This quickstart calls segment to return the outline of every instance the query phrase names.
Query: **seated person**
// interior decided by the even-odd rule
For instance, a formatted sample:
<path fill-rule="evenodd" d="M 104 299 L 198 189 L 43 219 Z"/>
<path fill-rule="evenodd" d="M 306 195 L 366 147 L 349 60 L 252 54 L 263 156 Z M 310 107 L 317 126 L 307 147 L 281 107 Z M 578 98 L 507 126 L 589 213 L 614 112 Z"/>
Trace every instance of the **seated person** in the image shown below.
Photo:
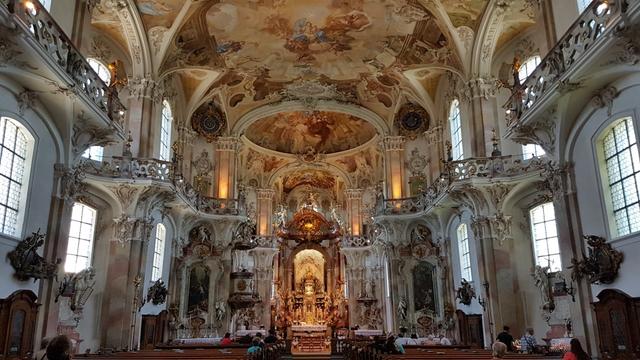
<path fill-rule="evenodd" d="M 447 346 L 451 346 L 452 344 L 450 340 L 446 336 L 442 336 L 440 340 L 440 345 Z"/>
<path fill-rule="evenodd" d="M 269 335 L 264 339 L 264 343 L 268 344 L 272 344 L 277 342 L 278 340 L 275 329 L 270 329 L 269 331 Z"/>
<path fill-rule="evenodd" d="M 231 334 L 228 331 L 224 336 L 222 340 L 220 341 L 220 345 L 224 346 L 232 344 Z"/>
<path fill-rule="evenodd" d="M 59 335 L 50 340 L 46 350 L 46 356 L 47 360 L 67 360 L 71 359 L 72 344 L 70 340 L 67 336 L 63 335 Z"/>
<path fill-rule="evenodd" d="M 521 352 L 526 353 L 537 353 L 538 349 L 537 348 L 537 341 L 534 335 L 534 331 L 533 328 L 527 328 L 524 334 L 521 339 L 520 343 L 521 347 Z"/>
<path fill-rule="evenodd" d="M 252 343 L 252 346 L 247 349 L 247 354 L 254 354 L 258 353 L 262 351 L 262 347 L 260 341 L 255 338 L 254 339 Z"/>
<path fill-rule="evenodd" d="M 503 343 L 499 341 L 497 341 L 493 344 L 492 349 L 492 353 L 493 357 L 492 358 L 493 360 L 497 359 L 501 359 L 504 358 L 507 351 L 507 346 Z"/>
<path fill-rule="evenodd" d="M 509 352 L 513 352 L 513 342 L 514 340 L 512 336 L 509 332 L 510 330 L 509 326 L 504 326 L 502 332 L 498 334 L 496 341 L 497 340 L 501 342 L 507 346 L 507 351 Z"/>

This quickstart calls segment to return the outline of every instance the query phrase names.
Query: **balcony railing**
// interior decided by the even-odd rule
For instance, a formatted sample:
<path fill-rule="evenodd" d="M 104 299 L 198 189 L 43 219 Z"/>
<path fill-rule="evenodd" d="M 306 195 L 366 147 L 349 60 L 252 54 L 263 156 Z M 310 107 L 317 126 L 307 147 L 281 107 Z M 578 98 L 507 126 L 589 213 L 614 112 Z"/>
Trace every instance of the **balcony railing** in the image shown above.
<path fill-rule="evenodd" d="M 592 50 L 604 36 L 608 32 L 615 30 L 615 24 L 627 10 L 628 5 L 630 1 L 635 2 L 639 0 L 595 0 L 585 10 L 567 32 L 549 52 L 527 79 L 519 86 L 514 87 L 512 95 L 505 106 L 507 114 L 507 125 L 511 127 L 525 117 L 553 91 L 562 85 L 564 75 L 572 70 L 585 59 L 591 56 Z"/>
<path fill-rule="evenodd" d="M 79 164 L 86 173 L 101 177 L 116 179 L 141 180 L 148 180 L 165 183 L 175 189 L 176 194 L 198 211 L 209 214 L 226 215 L 240 215 L 244 213 L 243 203 L 237 199 L 222 199 L 205 196 L 201 194 L 190 184 L 179 178 L 174 171 L 174 164 L 171 162 L 162 161 L 155 159 L 134 158 L 126 157 L 113 157 L 100 162 L 91 160 L 85 160 Z"/>
<path fill-rule="evenodd" d="M 473 158 L 447 163 L 444 172 L 419 195 L 414 197 L 397 199 L 385 199 L 378 210 L 378 215 L 405 214 L 419 213 L 428 210 L 440 202 L 450 191 L 456 185 L 470 180 L 479 179 L 509 178 L 544 171 L 548 166 L 549 162 L 544 158 L 534 157 L 525 161 L 517 156 L 499 156 L 501 157 Z"/>
<path fill-rule="evenodd" d="M 124 122 L 125 108 L 118 98 L 117 90 L 105 84 L 53 18 L 39 2 L 34 0 L 0 0 L 0 6 L 5 6 L 18 26 L 28 38 L 33 40 L 40 48 L 41 52 L 69 76 L 73 83 L 73 87 L 83 94 L 104 114 L 113 122 L 122 127 Z"/>

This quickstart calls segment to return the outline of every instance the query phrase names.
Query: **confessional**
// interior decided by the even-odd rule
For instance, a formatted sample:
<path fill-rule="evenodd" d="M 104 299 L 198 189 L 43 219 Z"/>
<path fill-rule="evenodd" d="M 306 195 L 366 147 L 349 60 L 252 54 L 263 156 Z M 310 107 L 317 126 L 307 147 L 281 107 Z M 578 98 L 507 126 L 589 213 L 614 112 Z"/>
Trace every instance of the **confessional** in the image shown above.
<path fill-rule="evenodd" d="M 599 301 L 593 303 L 598 329 L 600 352 L 604 358 L 623 359 L 637 359 L 640 355 L 640 297 L 633 298 L 621 291 L 613 289 L 605 289 L 597 297 Z"/>
<path fill-rule="evenodd" d="M 28 358 L 32 352 L 38 308 L 37 297 L 31 290 L 20 290 L 15 292 L 5 299 L 0 299 L 0 358 L 5 359 L 19 359 Z"/>

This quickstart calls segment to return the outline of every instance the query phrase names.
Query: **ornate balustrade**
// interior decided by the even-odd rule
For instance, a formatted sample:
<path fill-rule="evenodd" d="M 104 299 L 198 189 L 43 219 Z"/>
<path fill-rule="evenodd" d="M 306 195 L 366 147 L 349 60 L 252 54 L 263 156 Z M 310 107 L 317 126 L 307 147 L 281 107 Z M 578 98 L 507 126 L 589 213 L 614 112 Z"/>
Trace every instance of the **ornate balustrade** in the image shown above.
<path fill-rule="evenodd" d="M 85 58 L 47 11 L 38 1 L 0 0 L 0 5 L 6 8 L 12 16 L 13 21 L 23 33 L 27 39 L 39 46 L 41 53 L 48 58 L 49 62 L 57 65 L 71 80 L 70 86 L 78 93 L 85 95 L 97 109 L 120 127 L 123 127 L 125 108 L 118 98 L 117 89 L 106 85 L 88 63 Z"/>
<path fill-rule="evenodd" d="M 371 245 L 371 241 L 368 237 L 364 236 L 357 236 L 347 235 L 343 237 L 339 245 L 343 248 L 350 247 L 365 247 Z"/>
<path fill-rule="evenodd" d="M 385 199 L 379 215 L 387 215 L 410 214 L 422 212 L 431 208 L 441 201 L 455 186 L 471 180 L 501 178 L 506 179 L 529 174 L 542 172 L 548 167 L 549 163 L 545 158 L 534 157 L 526 161 L 516 156 L 500 156 L 502 157 L 473 158 L 447 163 L 443 174 L 426 188 L 421 194 L 415 197 L 396 199 Z"/>
<path fill-rule="evenodd" d="M 126 157 L 114 157 L 100 161 L 84 160 L 78 165 L 85 172 L 96 176 L 117 179 L 146 180 L 165 183 L 175 189 L 176 194 L 196 210 L 203 213 L 222 215 L 240 215 L 244 213 L 244 208 L 241 202 L 237 199 L 222 199 L 209 197 L 202 195 L 190 184 L 182 180 L 174 171 L 174 164 L 171 162 L 162 161 L 155 159 L 150 159 Z"/>
<path fill-rule="evenodd" d="M 552 94 L 554 90 L 566 85 L 568 79 L 566 75 L 587 59 L 591 58 L 597 45 L 606 34 L 616 30 L 618 24 L 622 21 L 629 4 L 639 0 L 598 0 L 593 1 L 540 63 L 530 76 L 521 84 L 513 88 L 512 95 L 505 106 L 507 114 L 507 125 L 510 127 L 523 120 L 541 103 Z"/>

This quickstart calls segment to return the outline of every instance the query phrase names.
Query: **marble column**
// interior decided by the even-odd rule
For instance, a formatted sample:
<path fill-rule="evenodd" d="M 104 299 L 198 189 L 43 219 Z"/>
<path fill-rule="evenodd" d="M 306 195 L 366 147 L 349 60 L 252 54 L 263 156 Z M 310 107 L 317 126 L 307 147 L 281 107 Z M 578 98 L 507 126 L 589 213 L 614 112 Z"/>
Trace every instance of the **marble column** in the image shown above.
<path fill-rule="evenodd" d="M 351 230 L 351 235 L 356 236 L 362 236 L 362 215 L 362 197 L 364 193 L 362 189 L 348 189 L 345 191 L 347 198 L 347 214 L 349 227 Z"/>
<path fill-rule="evenodd" d="M 257 203 L 257 217 L 256 219 L 258 235 L 261 236 L 270 236 L 272 233 L 272 226 L 273 204 L 273 199 L 275 195 L 275 190 L 271 189 L 256 189 Z"/>
<path fill-rule="evenodd" d="M 389 199 L 398 199 L 402 198 L 406 195 L 405 172 L 405 159 L 404 152 L 405 138 L 401 136 L 385 136 L 383 142 L 385 153 L 385 173 L 387 197 Z"/>
<path fill-rule="evenodd" d="M 253 290 L 259 294 L 261 301 L 256 307 L 262 311 L 256 313 L 257 316 L 261 316 L 261 324 L 267 329 L 269 329 L 271 325 L 271 306 L 273 273 L 274 271 L 273 260 L 278 252 L 278 249 L 272 248 L 263 248 L 259 247 L 251 250 L 250 253 L 254 259 L 254 271 L 255 287 L 257 287 Z"/>
<path fill-rule="evenodd" d="M 216 142 L 216 153 L 215 157 L 216 175 L 216 192 L 215 197 L 222 199 L 233 199 L 235 196 L 235 185 L 236 161 L 238 145 L 238 139 L 234 137 L 220 137 Z"/>

